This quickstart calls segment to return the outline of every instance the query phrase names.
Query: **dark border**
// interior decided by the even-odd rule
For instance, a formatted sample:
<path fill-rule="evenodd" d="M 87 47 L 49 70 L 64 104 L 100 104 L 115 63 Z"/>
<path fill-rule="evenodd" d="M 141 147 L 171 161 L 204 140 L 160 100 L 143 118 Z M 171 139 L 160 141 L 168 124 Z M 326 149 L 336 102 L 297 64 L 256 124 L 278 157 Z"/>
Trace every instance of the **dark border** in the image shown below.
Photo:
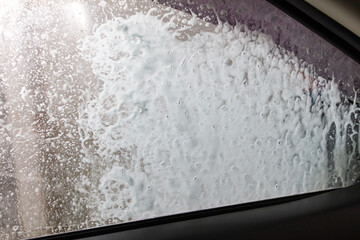
<path fill-rule="evenodd" d="M 311 5 L 303 0 L 265 0 L 267 1 L 287 14 L 326 40 L 340 50 L 350 57 L 355 61 L 360 64 L 360 38 L 355 34 L 328 16 L 315 8 Z"/>
<path fill-rule="evenodd" d="M 282 204 L 310 197 L 329 192 L 335 190 L 326 190 L 322 191 L 316 192 L 296 195 L 259 201 L 246 203 L 227 206 L 209 209 L 183 213 L 143 220 L 112 225 L 94 228 L 71 232 L 36 238 L 33 240 L 50 239 L 65 239 L 84 238 L 106 234 L 125 231 L 141 228 L 150 227 L 158 225 L 166 224 L 200 218 L 208 217 L 212 217 L 218 215 L 231 213 L 238 212 L 260 208 Z"/>
<path fill-rule="evenodd" d="M 150 227 L 158 225 L 166 224 L 183 221 L 187 221 L 193 219 L 208 217 L 213 217 L 218 215 L 244 211 L 249 210 L 272 206 L 278 205 L 291 202 L 296 201 L 307 198 L 326 193 L 335 190 L 325 190 L 323 191 L 315 192 L 296 195 L 259 201 L 234 205 L 190 212 L 183 213 L 143 220 L 118 224 L 114 225 L 105 226 L 94 228 L 71 232 L 36 238 L 33 240 L 50 239 L 64 239 L 85 238 L 100 235 L 131 230 L 141 228 Z"/>
<path fill-rule="evenodd" d="M 193 212 L 109 226 L 37 238 L 38 240 L 43 239 L 94 239 L 98 240 L 107 239 L 196 239 L 360 239 L 360 184 L 335 190 L 330 190 L 262 201 Z"/>

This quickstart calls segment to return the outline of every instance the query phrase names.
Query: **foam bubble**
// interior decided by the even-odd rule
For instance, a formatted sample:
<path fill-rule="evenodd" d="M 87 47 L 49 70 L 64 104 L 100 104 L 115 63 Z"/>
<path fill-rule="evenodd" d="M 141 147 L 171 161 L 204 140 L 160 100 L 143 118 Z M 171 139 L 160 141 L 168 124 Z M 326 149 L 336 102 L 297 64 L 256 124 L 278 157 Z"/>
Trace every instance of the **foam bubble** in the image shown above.
<path fill-rule="evenodd" d="M 355 127 L 349 116 L 355 111 L 354 107 L 341 104 L 340 93 L 336 84 L 313 75 L 311 80 L 306 64 L 277 46 L 266 34 L 242 30 L 240 24 L 232 28 L 226 24 L 220 25 L 212 32 L 203 31 L 185 40 L 179 39 L 171 21 L 166 23 L 154 16 L 139 13 L 127 18 L 115 18 L 98 27 L 93 35 L 86 37 L 81 47 L 84 58 L 92 64 L 92 69 L 102 85 L 95 91 L 88 91 L 83 95 L 86 100 L 78 116 L 87 116 L 78 120 L 80 127 L 84 133 L 82 139 L 85 159 L 94 165 L 93 184 L 93 200 L 98 206 L 92 217 L 103 219 L 117 217 L 122 220 L 138 219 L 200 209 L 320 190 L 334 186 L 331 180 L 335 175 L 343 187 L 353 182 L 345 175 L 350 154 L 345 151 L 346 140 L 343 132 L 346 126 Z M 336 126 L 336 142 L 331 150 L 328 146 L 327 139 L 332 124 Z M 332 150 L 334 168 L 329 169 L 328 154 Z M 313 84 L 313 79 L 320 83 Z M 193 21 L 194 26 L 200 22 Z"/>

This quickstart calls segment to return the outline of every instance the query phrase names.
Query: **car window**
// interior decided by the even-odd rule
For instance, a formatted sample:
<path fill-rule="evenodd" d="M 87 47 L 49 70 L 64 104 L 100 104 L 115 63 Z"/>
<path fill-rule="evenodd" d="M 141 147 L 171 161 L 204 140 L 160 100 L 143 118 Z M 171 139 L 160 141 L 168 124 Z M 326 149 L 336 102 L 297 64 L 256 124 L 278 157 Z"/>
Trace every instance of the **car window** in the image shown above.
<path fill-rule="evenodd" d="M 66 0 L 58 1 L 0 0 L 0 239 L 18 239 L 40 236 L 223 206 L 348 186 L 354 184 L 359 176 L 359 109 L 356 103 L 360 66 L 337 49 L 265 1 L 228 1 L 223 4 L 216 1 L 100 1 Z"/>

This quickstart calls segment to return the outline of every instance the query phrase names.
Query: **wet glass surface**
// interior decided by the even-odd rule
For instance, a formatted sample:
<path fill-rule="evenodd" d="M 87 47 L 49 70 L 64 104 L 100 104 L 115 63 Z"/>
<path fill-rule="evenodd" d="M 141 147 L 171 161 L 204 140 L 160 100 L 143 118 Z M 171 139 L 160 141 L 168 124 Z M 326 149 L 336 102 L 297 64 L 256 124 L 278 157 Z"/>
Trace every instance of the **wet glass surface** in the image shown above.
<path fill-rule="evenodd" d="M 359 84 L 360 66 L 321 38 L 264 1 L 98 1 L 64 0 L 60 1 L 0 0 L 0 239 L 20 239 L 191 211 L 352 185 L 359 176 L 358 107 L 346 100 L 353 99 Z"/>

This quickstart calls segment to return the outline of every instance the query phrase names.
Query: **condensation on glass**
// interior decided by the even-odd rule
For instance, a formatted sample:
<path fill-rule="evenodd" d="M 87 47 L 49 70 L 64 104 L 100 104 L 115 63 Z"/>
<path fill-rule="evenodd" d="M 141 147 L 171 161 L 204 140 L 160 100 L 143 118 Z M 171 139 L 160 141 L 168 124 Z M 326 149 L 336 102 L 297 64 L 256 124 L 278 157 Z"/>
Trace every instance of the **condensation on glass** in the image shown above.
<path fill-rule="evenodd" d="M 354 104 L 359 83 L 360 67 L 334 47 L 264 1 L 164 1 L 0 0 L 0 239 L 17 239 L 64 232 L 185 212 L 351 185 L 356 182 L 359 175 L 358 107 Z"/>

